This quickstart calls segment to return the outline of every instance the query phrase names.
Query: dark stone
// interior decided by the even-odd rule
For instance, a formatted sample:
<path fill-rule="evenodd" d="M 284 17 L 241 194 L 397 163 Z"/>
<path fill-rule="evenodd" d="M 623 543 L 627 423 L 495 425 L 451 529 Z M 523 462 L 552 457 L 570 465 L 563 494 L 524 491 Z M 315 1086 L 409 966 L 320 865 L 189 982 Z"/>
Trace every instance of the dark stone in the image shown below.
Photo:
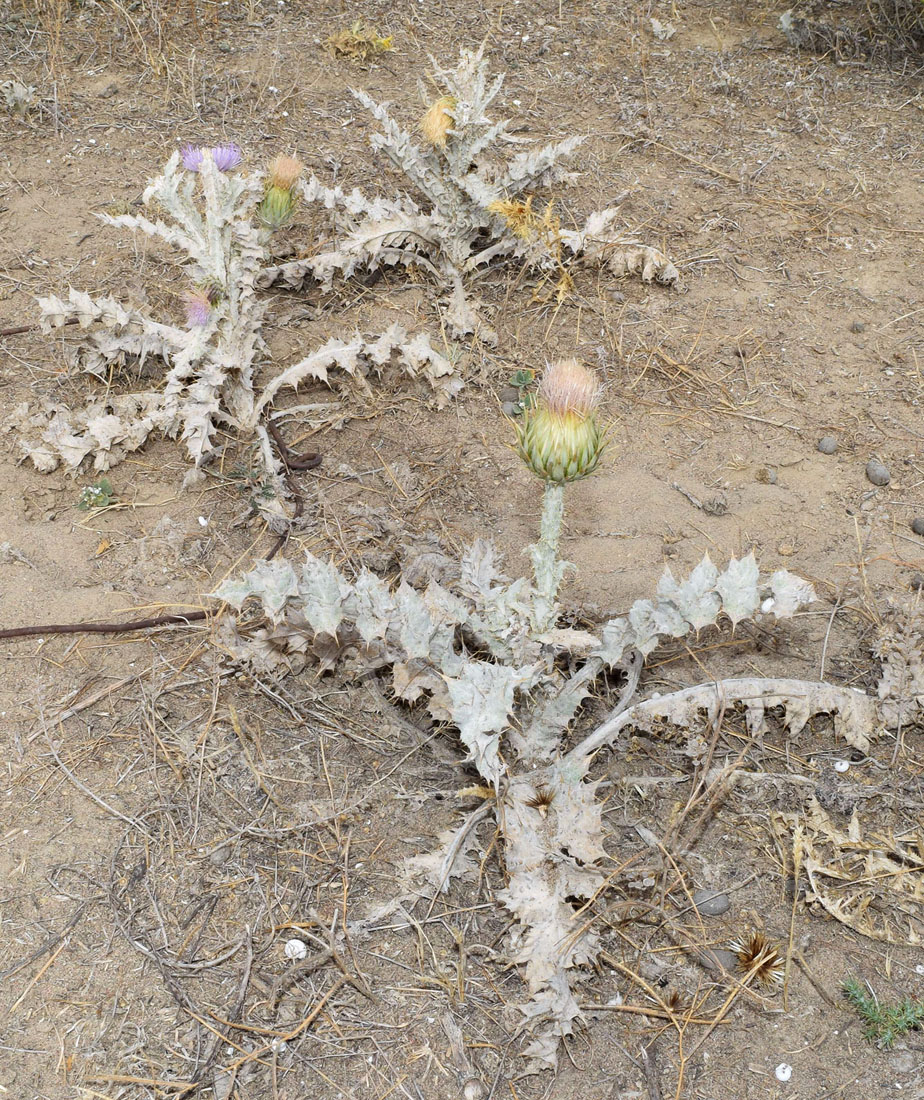
<path fill-rule="evenodd" d="M 871 458 L 867 464 L 865 472 L 868 480 L 873 484 L 880 487 L 886 486 L 890 483 L 891 477 L 889 470 L 881 461 L 875 458 Z"/>
<path fill-rule="evenodd" d="M 704 916 L 719 916 L 727 912 L 732 904 L 728 895 L 720 891 L 712 889 L 696 889 L 692 895 L 692 900 L 698 912 Z"/>

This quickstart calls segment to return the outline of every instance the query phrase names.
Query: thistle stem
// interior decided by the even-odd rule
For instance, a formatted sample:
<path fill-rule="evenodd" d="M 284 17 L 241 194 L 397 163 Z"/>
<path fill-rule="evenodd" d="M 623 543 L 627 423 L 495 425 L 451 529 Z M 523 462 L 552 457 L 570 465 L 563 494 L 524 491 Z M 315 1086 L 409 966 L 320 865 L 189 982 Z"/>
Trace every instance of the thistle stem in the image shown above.
<path fill-rule="evenodd" d="M 547 481 L 545 485 L 541 517 L 539 541 L 529 548 L 534 574 L 535 594 L 533 602 L 534 627 L 540 633 L 553 628 L 558 617 L 557 593 L 565 571 L 565 564 L 559 561 L 558 554 L 563 513 L 564 487 L 562 483 Z"/>

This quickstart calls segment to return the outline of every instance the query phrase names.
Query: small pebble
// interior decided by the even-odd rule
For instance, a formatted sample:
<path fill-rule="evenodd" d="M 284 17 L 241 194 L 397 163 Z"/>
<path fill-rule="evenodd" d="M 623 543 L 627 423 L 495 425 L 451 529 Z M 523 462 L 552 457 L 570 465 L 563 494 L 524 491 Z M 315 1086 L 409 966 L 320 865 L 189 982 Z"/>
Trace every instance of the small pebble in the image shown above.
<path fill-rule="evenodd" d="M 724 948 L 712 948 L 709 952 L 724 969 L 731 973 L 735 973 L 738 968 L 739 959 L 736 953 Z"/>
<path fill-rule="evenodd" d="M 520 398 L 520 392 L 518 388 L 514 386 L 503 386 L 498 392 L 498 397 L 501 402 L 518 402 Z"/>
<path fill-rule="evenodd" d="M 916 517 L 911 524 L 911 528 L 914 533 L 920 536 L 924 536 L 924 517 Z"/>
<path fill-rule="evenodd" d="M 510 401 L 504 401 L 502 404 L 502 411 L 505 416 L 513 418 L 520 416 L 523 411 L 519 403 Z"/>
<path fill-rule="evenodd" d="M 924 590 L 924 576 L 920 573 L 914 573 L 910 580 L 910 586 L 912 590 L 917 591 Z"/>
<path fill-rule="evenodd" d="M 839 773 L 845 773 L 849 770 L 850 764 L 848 760 L 836 760 L 833 765 L 834 770 Z"/>
<path fill-rule="evenodd" d="M 306 959 L 308 952 L 307 945 L 301 940 L 293 937 L 286 942 L 284 950 L 286 957 L 294 961 Z"/>
<path fill-rule="evenodd" d="M 782 1082 L 787 1082 L 791 1079 L 793 1072 L 792 1066 L 786 1063 L 781 1063 L 774 1069 L 776 1079 Z"/>
<path fill-rule="evenodd" d="M 758 469 L 755 476 L 757 481 L 764 484 L 769 484 L 773 485 L 777 483 L 778 474 L 775 468 L 768 466 L 763 466 Z"/>
<path fill-rule="evenodd" d="M 885 486 L 890 483 L 891 477 L 889 470 L 882 462 L 875 458 L 871 458 L 867 464 L 865 472 L 868 480 L 873 484 L 877 486 Z"/>
<path fill-rule="evenodd" d="M 831 436 L 824 436 L 819 439 L 816 445 L 816 449 L 821 453 L 828 455 L 834 454 L 837 449 L 837 441 L 835 437 Z"/>
<path fill-rule="evenodd" d="M 696 889 L 692 895 L 693 903 L 700 914 L 706 916 L 718 916 L 727 912 L 731 904 L 730 899 L 727 894 L 712 889 Z"/>
<path fill-rule="evenodd" d="M 864 322 L 855 319 L 849 326 L 851 332 L 859 334 L 865 332 L 866 326 Z"/>

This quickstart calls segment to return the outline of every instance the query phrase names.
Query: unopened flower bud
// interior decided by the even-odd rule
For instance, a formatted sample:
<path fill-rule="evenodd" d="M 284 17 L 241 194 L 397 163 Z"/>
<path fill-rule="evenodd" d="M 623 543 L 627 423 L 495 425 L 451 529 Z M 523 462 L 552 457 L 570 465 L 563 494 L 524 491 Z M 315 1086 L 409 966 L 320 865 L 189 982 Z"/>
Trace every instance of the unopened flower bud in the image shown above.
<path fill-rule="evenodd" d="M 565 483 L 588 476 L 597 466 L 605 445 L 605 434 L 596 419 L 595 411 L 599 396 L 599 389 L 593 374 L 575 359 L 556 362 L 548 367 L 541 382 L 536 406 L 526 411 L 520 422 L 516 424 L 518 453 L 530 469 L 545 481 Z"/>
<path fill-rule="evenodd" d="M 453 112 L 457 104 L 456 98 L 452 96 L 443 96 L 433 103 L 420 121 L 420 129 L 426 141 L 434 146 L 445 147 L 448 133 L 453 126 L 454 120 Z"/>
<path fill-rule="evenodd" d="M 257 208 L 258 215 L 262 223 L 271 230 L 279 229 L 289 221 L 296 207 L 296 197 L 292 191 L 275 186 L 271 186 L 266 191 L 263 198 Z"/>

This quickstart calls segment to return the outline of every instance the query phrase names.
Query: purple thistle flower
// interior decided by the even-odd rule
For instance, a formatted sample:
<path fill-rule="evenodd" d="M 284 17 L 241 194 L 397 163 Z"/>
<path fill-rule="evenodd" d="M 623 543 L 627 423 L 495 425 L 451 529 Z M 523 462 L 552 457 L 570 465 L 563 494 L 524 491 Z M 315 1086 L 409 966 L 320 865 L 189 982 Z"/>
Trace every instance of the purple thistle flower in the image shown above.
<path fill-rule="evenodd" d="M 242 161 L 242 151 L 236 143 L 225 143 L 208 149 L 188 143 L 182 146 L 180 151 L 183 165 L 186 170 L 194 173 L 200 171 L 206 152 L 210 155 L 217 169 L 224 173 L 228 172 L 238 167 Z"/>
<path fill-rule="evenodd" d="M 218 170 L 225 173 L 237 168 L 242 163 L 242 151 L 239 146 L 234 143 L 224 143 L 215 147 L 211 148 L 210 152 L 214 163 Z"/>
<path fill-rule="evenodd" d="M 204 290 L 197 288 L 192 290 L 187 290 L 184 295 L 187 321 L 189 326 L 201 328 L 208 324 L 211 315 L 212 301 L 210 294 Z"/>
<path fill-rule="evenodd" d="M 180 150 L 182 162 L 185 169 L 190 172 L 198 172 L 203 161 L 204 151 L 201 147 L 189 143 L 185 143 Z"/>

